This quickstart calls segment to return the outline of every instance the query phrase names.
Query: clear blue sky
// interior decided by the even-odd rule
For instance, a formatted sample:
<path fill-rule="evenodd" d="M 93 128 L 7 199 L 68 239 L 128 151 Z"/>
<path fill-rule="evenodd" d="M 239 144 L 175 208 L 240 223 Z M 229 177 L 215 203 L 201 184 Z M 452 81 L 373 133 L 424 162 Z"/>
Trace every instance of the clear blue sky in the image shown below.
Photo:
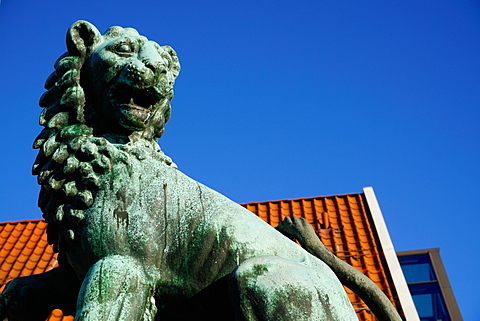
<path fill-rule="evenodd" d="M 480 320 L 479 280 L 478 276 L 480 236 L 479 226 L 480 138 L 480 4 L 474 0 L 376 1 L 251 1 L 63 1 L 3 0 L 0 6 L 0 97 L 3 151 L 0 161 L 0 221 L 41 218 L 36 202 L 39 188 L 30 170 L 36 154 L 30 145 L 40 130 L 38 99 L 43 92 L 43 84 L 58 56 L 65 51 L 65 34 L 70 24 L 79 19 L 91 21 L 103 32 L 111 25 L 132 26 L 151 39 L 175 48 L 183 66 L 177 82 L 172 116 L 160 144 L 186 174 L 240 202 L 258 201 L 361 192 L 364 186 L 373 185 L 397 251 L 439 247 L 456 296 L 465 320 Z"/>

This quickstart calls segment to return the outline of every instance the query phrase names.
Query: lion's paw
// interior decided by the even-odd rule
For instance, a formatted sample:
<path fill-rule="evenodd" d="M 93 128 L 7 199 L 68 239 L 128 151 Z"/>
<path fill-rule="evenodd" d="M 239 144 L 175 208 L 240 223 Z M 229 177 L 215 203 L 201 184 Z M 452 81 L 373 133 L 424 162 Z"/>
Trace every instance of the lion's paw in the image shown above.
<path fill-rule="evenodd" d="M 314 230 L 310 223 L 309 223 L 303 218 L 291 217 L 287 217 L 282 221 L 280 222 L 276 229 L 289 238 L 296 239 L 302 243 L 303 242 L 310 237 L 317 237 Z"/>

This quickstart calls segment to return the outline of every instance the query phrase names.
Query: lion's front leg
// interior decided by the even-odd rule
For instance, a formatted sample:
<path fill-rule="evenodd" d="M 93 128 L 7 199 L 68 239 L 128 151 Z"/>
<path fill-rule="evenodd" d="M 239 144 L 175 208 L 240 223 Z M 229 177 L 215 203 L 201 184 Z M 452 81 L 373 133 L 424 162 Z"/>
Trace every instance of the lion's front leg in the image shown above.
<path fill-rule="evenodd" d="M 109 320 L 114 321 L 153 321 L 155 316 L 156 311 L 155 302 L 153 297 L 154 287 L 147 279 L 144 268 L 134 258 L 116 255 L 103 258 L 91 267 L 82 285 L 79 296 L 77 306 L 77 312 L 75 320 L 80 321 L 105 321 Z"/>

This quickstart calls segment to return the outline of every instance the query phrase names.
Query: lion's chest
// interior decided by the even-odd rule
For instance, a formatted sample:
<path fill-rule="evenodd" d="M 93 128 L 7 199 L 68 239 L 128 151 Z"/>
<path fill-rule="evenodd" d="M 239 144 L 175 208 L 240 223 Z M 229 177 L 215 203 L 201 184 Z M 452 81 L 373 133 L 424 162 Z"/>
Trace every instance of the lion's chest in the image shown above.
<path fill-rule="evenodd" d="M 115 164 L 110 172 L 104 175 L 93 204 L 86 212 L 81 227 L 81 246 L 91 259 L 91 263 L 110 255 L 125 255 L 137 257 L 150 265 L 168 272 L 194 263 L 203 265 L 201 257 L 211 257 L 206 251 L 222 251 L 223 242 L 213 232 L 212 221 L 206 210 L 211 199 L 202 192 L 203 187 L 177 170 L 151 157 L 140 160 L 132 157 L 128 165 L 123 163 Z"/>
<path fill-rule="evenodd" d="M 134 256 L 144 259 L 150 258 L 153 253 L 162 253 L 167 242 L 165 233 L 168 224 L 176 225 L 175 221 L 168 217 L 168 199 L 167 190 L 173 178 L 174 170 L 169 170 L 168 166 L 154 159 L 150 158 L 143 160 L 139 160 L 132 156 L 128 163 L 119 162 L 112 167 L 111 171 L 103 175 L 99 190 L 96 195 L 92 206 L 86 211 L 84 220 L 82 224 L 82 248 L 92 256 L 93 260 L 97 260 L 103 257 L 114 254 Z"/>

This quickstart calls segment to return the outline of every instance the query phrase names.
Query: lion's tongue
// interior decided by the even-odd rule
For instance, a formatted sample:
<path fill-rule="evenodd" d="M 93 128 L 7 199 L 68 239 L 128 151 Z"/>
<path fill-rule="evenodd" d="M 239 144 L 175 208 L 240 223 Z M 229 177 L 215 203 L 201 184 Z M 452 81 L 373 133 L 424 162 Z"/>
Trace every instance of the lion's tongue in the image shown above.
<path fill-rule="evenodd" d="M 142 121 L 145 121 L 147 118 L 149 114 L 149 108 L 152 106 L 145 107 L 140 105 L 135 102 L 133 98 L 131 98 L 128 105 L 132 106 L 129 109 L 129 113 L 133 114 L 138 119 Z"/>

